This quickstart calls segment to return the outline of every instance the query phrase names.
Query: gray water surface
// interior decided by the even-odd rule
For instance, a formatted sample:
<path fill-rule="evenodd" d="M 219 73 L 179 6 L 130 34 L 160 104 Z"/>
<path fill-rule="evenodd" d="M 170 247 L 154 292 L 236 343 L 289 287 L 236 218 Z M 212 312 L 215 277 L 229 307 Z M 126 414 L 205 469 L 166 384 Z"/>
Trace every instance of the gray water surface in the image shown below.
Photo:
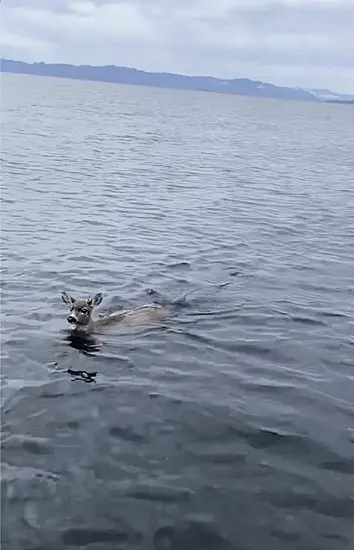
<path fill-rule="evenodd" d="M 354 110 L 348 106 L 260 100 L 213 94 L 175 91 L 1 74 L 2 108 L 1 302 L 2 448 L 2 549 L 7 550 L 60 550 L 64 548 L 164 550 L 309 550 L 334 550 L 354 547 L 354 304 Z M 85 346 L 69 337 L 61 290 L 82 298 L 103 291 L 102 311 L 145 304 L 154 297 L 146 289 L 158 291 L 170 307 L 170 317 L 162 324 L 122 331 L 118 325 Z M 98 373 L 90 385 L 68 374 L 67 368 Z"/>

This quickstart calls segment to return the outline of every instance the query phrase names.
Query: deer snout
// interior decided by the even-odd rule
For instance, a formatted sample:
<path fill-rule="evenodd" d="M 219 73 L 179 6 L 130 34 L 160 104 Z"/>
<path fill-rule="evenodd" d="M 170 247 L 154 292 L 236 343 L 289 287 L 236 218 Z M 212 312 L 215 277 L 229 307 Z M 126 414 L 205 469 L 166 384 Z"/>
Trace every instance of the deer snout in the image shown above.
<path fill-rule="evenodd" d="M 68 323 L 72 324 L 77 323 L 77 319 L 73 316 L 71 315 L 70 314 L 67 318 Z"/>

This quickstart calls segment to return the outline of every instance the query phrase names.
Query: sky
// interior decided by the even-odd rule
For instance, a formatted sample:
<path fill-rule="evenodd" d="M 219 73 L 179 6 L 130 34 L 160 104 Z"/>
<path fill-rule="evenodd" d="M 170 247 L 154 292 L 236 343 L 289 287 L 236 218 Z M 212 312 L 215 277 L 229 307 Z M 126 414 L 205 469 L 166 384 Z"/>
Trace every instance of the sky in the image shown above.
<path fill-rule="evenodd" d="M 247 77 L 280 85 L 314 88 L 328 88 L 335 91 L 354 94 L 354 0 L 1 0 L 1 57 L 30 62 L 37 61 L 79 64 L 127 66 L 149 71 L 175 72 L 190 75 L 208 75 L 223 78 Z"/>

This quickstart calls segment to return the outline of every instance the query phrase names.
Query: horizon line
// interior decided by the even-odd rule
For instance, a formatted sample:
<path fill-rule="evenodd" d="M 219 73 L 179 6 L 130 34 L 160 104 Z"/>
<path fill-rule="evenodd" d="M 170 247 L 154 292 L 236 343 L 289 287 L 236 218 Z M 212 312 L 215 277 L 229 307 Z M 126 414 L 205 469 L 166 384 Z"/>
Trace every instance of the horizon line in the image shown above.
<path fill-rule="evenodd" d="M 202 74 L 187 74 L 179 72 L 163 71 L 153 71 L 142 69 L 132 66 L 126 65 L 104 64 L 96 64 L 82 63 L 78 64 L 65 62 L 28 61 L 24 61 L 20 59 L 7 58 L 0 55 L 0 60 L 10 61 L 18 63 L 23 63 L 29 65 L 41 64 L 46 65 L 60 65 L 76 67 L 111 68 L 127 69 L 148 74 L 181 76 L 187 78 L 195 78 L 210 79 L 218 81 L 230 82 L 240 80 L 246 80 L 255 83 L 267 84 L 269 85 L 283 88 L 307 90 L 325 90 L 335 94 L 352 95 L 347 93 L 336 92 L 327 88 L 315 88 L 299 86 L 276 84 L 267 80 L 254 79 L 246 76 L 230 77 L 217 77 L 212 75 Z"/>
<path fill-rule="evenodd" d="M 137 68 L 132 66 L 108 64 L 94 65 L 86 63 L 84 64 L 79 64 L 64 62 L 48 62 L 40 60 L 27 61 L 0 56 L 0 72 L 12 72 L 16 74 L 20 74 L 19 72 L 7 70 L 2 71 L 1 66 L 2 62 L 16 63 L 31 67 L 40 66 L 56 66 L 78 68 L 107 69 L 112 69 L 125 70 L 152 76 L 157 76 L 162 75 L 178 77 L 186 79 L 199 79 L 207 81 L 213 81 L 216 83 L 223 83 L 227 84 L 241 82 L 248 82 L 253 84 L 264 85 L 271 87 L 294 91 L 304 92 L 312 95 L 314 99 L 319 99 L 317 93 L 329 93 L 333 98 L 337 97 L 344 96 L 350 99 L 354 99 L 354 93 L 348 92 L 339 92 L 329 88 L 323 87 L 308 87 L 277 84 L 268 81 L 264 81 L 257 79 L 253 79 L 245 76 L 229 78 L 224 78 L 211 75 L 186 74 L 177 72 L 157 71 L 151 71 Z M 203 90 L 206 91 L 223 91 L 221 90 Z M 95 81 L 100 81 L 100 79 L 93 79 Z M 57 76 L 60 78 L 63 76 Z"/>

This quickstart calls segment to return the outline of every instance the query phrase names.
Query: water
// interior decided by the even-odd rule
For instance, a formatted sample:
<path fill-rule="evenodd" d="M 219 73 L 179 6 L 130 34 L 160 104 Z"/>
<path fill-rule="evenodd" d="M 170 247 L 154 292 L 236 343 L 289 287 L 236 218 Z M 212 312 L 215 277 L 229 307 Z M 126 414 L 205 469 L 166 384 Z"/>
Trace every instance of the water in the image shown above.
<path fill-rule="evenodd" d="M 354 111 L 350 107 L 249 99 L 226 96 L 2 74 L 2 494 L 2 549 L 31 550 L 74 548 L 121 550 L 302 549 L 334 550 L 352 547 L 354 540 L 354 364 L 353 360 L 354 186 Z M 68 338 L 62 289 L 80 298 L 103 291 L 103 311 L 149 302 L 148 288 L 159 291 L 169 304 L 190 293 L 161 325 L 122 331 L 119 326 L 96 338 L 89 350 Z M 91 385 L 68 374 L 67 368 L 98 373 Z"/>

